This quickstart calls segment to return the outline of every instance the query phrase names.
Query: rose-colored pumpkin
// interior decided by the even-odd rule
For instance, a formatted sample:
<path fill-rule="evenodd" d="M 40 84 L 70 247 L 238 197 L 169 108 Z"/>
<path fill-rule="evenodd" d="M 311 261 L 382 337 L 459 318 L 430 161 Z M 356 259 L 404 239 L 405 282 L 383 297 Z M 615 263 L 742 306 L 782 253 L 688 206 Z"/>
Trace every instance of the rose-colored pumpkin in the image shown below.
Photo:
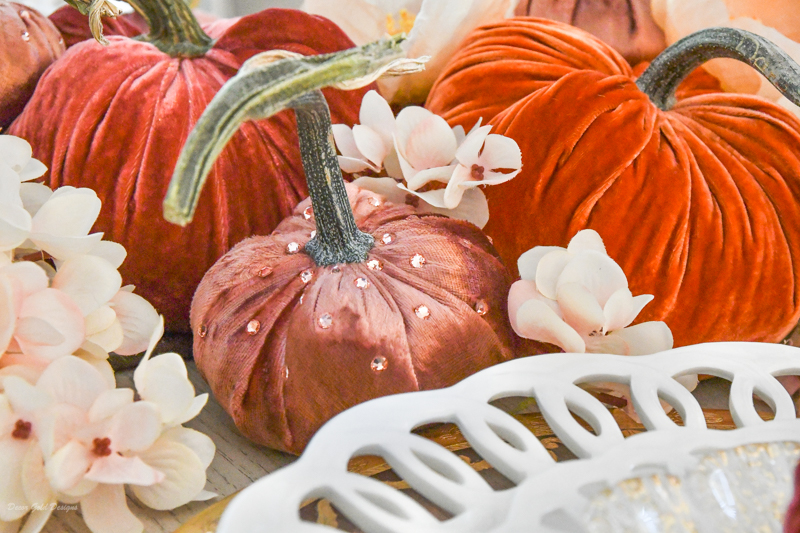
<path fill-rule="evenodd" d="M 516 15 L 546 18 L 573 25 L 591 33 L 618 51 L 632 64 L 652 59 L 667 46 L 663 33 L 651 16 L 650 0 L 520 0 L 516 9 Z"/>
<path fill-rule="evenodd" d="M 65 47 L 58 31 L 49 20 L 37 11 L 24 5 L 11 2 L 0 1 L 0 49 L 2 53 L 0 60 L 2 71 L 0 78 L 0 129 L 7 127 L 21 112 L 33 93 L 40 76 L 50 64 L 63 54 Z"/>
<path fill-rule="evenodd" d="M 294 106 L 310 196 L 270 235 L 254 237 L 240 243 L 218 261 L 204 277 L 193 299 L 191 318 L 195 334 L 193 354 L 198 367 L 219 402 L 233 418 L 238 428 L 253 441 L 295 453 L 300 453 L 315 431 L 329 418 L 358 403 L 383 395 L 449 386 L 479 370 L 513 357 L 512 336 L 505 305 L 511 278 L 486 236 L 474 224 L 437 215 L 423 214 L 410 205 L 389 203 L 384 196 L 344 183 L 333 145 L 329 111 L 318 87 L 375 72 L 401 51 L 397 43 L 390 40 L 319 59 L 286 61 L 239 75 L 225 86 L 198 123 L 181 156 L 165 205 L 165 214 L 183 224 L 189 219 L 204 173 L 224 139 L 205 128 L 206 122 L 220 125 L 216 131 L 233 131 L 240 122 L 229 110 L 245 110 L 241 116 L 264 116 L 287 105 Z M 288 78 L 287 72 L 299 72 L 296 78 Z M 264 94 L 254 94 L 253 87 L 260 87 Z"/>
<path fill-rule="evenodd" d="M 487 189 L 491 217 L 485 229 L 510 268 L 522 253 L 538 245 L 565 246 L 580 229 L 592 228 L 602 236 L 610 255 L 624 268 L 633 294 L 654 294 L 655 298 L 638 317 L 640 321 L 663 320 L 672 328 L 676 346 L 709 341 L 780 341 L 800 318 L 800 122 L 785 110 L 758 97 L 720 93 L 701 94 L 680 99 L 670 111 L 659 109 L 637 85 L 629 65 L 615 51 L 581 30 L 552 21 L 518 18 L 478 29 L 467 41 L 434 86 L 427 104 L 431 110 L 446 117 L 450 123 L 471 127 L 479 116 L 494 126 L 493 132 L 516 139 L 524 155 L 524 169 L 513 181 Z M 743 35 L 740 46 L 752 56 L 756 41 Z M 679 70 L 687 63 L 666 53 Z M 675 85 L 655 79 L 654 90 Z"/>
<path fill-rule="evenodd" d="M 225 150 L 210 174 L 208 191 L 202 200 L 193 226 L 184 229 L 167 223 L 161 216 L 161 204 L 181 148 L 195 122 L 223 83 L 251 56 L 264 50 L 285 49 L 306 55 L 331 52 L 352 46 L 352 42 L 330 21 L 293 10 L 273 9 L 240 18 L 213 42 L 200 29 L 182 0 L 135 0 L 144 13 L 152 12 L 150 38 L 168 54 L 149 42 L 109 34 L 107 48 L 91 40 L 74 44 L 44 77 L 29 105 L 9 131 L 29 141 L 36 157 L 48 166 L 47 183 L 53 188 L 67 185 L 93 188 L 103 200 L 103 208 L 93 231 L 103 231 L 106 238 L 123 244 L 131 253 L 120 269 L 121 274 L 165 316 L 168 330 L 188 330 L 189 308 L 193 292 L 206 270 L 237 242 L 250 235 L 268 233 L 307 195 L 291 113 L 283 113 L 265 121 L 247 123 Z M 364 91 L 345 92 L 330 89 L 327 93 L 336 122 L 354 124 Z M 171 35 L 163 13 L 178 9 L 179 17 L 171 23 L 182 25 L 195 41 Z"/>

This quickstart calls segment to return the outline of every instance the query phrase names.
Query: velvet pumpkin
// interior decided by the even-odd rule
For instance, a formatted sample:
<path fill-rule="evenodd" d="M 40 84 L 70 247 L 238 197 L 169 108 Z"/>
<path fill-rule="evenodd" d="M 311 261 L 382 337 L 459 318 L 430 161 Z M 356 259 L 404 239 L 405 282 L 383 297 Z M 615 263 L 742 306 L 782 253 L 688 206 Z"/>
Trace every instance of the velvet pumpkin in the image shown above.
<path fill-rule="evenodd" d="M 292 117 L 287 111 L 268 120 L 246 124 L 223 153 L 210 175 L 210 192 L 199 207 L 195 225 L 185 229 L 166 223 L 161 216 L 161 203 L 179 153 L 188 134 L 212 97 L 249 57 L 263 50 L 284 49 L 308 55 L 352 47 L 352 42 L 331 22 L 293 10 L 271 9 L 239 19 L 214 41 L 204 33 L 182 0 L 130 0 L 151 27 L 147 37 L 139 39 L 110 35 L 107 48 L 91 40 L 75 44 L 44 77 L 24 113 L 14 123 L 9 131 L 29 141 L 36 157 L 48 166 L 47 182 L 52 188 L 68 185 L 93 188 L 103 200 L 103 208 L 94 229 L 134 252 L 120 268 L 122 276 L 136 287 L 165 317 L 169 330 L 188 330 L 190 299 L 205 271 L 236 243 L 247 236 L 270 231 L 307 195 Z M 345 92 L 327 92 L 336 121 L 352 124 L 356 119 L 363 91 Z"/>
<path fill-rule="evenodd" d="M 622 266 L 634 294 L 652 294 L 656 297 L 639 316 L 639 321 L 664 320 L 673 331 L 676 346 L 711 341 L 778 341 L 788 334 L 800 318 L 800 122 L 784 109 L 754 96 L 717 93 L 698 94 L 674 101 L 675 89 L 685 75 L 710 57 L 750 58 L 796 99 L 800 70 L 789 58 L 760 37 L 733 29 L 706 30 L 670 47 L 635 81 L 629 65 L 611 48 L 580 30 L 548 20 L 520 18 L 477 29 L 434 86 L 426 106 L 452 123 L 471 127 L 479 116 L 494 126 L 494 132 L 516 139 L 524 155 L 525 167 L 513 181 L 486 190 L 491 216 L 486 229 L 507 265 L 514 265 L 521 254 L 537 245 L 565 246 L 580 229 L 592 228 L 602 236 L 610 256 Z M 504 91 L 486 91 L 488 87 L 503 86 Z"/>
<path fill-rule="evenodd" d="M 40 76 L 49 65 L 64 53 L 65 47 L 58 31 L 49 20 L 37 11 L 24 5 L 11 2 L 0 1 L 0 65 L 2 69 L 0 82 L 0 129 L 4 129 L 18 116 L 33 93 Z"/>
<path fill-rule="evenodd" d="M 611 46 L 623 55 L 632 64 L 653 58 L 666 47 L 664 34 L 651 15 L 650 0 L 520 0 L 516 9 L 516 15 L 545 18 L 573 25 L 591 33 Z"/>
<path fill-rule="evenodd" d="M 511 279 L 485 234 L 469 222 L 418 212 L 410 205 L 388 203 L 383 196 L 344 183 L 334 148 L 328 108 L 317 87 L 379 68 L 399 47 L 390 40 L 321 59 L 285 61 L 235 78 L 221 91 L 198 123 L 198 135 L 189 136 L 166 203 L 171 218 L 185 222 L 186 207 L 199 193 L 197 185 L 225 139 L 209 132 L 205 122 L 217 125 L 216 132 L 232 132 L 242 117 L 267 115 L 288 104 L 295 109 L 303 159 L 311 197 L 299 204 L 271 235 L 253 237 L 238 244 L 209 270 L 198 288 L 191 306 L 195 362 L 212 391 L 243 433 L 256 442 L 298 454 L 318 428 L 329 418 L 353 405 L 382 395 L 448 386 L 485 367 L 510 359 L 513 352 L 505 302 Z M 263 97 L 253 95 L 254 87 L 263 87 Z"/>

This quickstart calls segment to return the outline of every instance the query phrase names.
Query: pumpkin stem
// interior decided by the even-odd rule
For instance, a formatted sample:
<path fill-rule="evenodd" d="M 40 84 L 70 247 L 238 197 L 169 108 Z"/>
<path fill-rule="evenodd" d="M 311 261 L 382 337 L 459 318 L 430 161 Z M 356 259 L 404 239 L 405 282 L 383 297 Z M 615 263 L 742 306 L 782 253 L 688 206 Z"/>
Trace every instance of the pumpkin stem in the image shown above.
<path fill-rule="evenodd" d="M 202 186 L 218 155 L 243 122 L 266 118 L 286 108 L 295 108 L 302 158 L 317 225 L 317 235 L 306 246 L 306 252 L 320 265 L 363 261 L 373 244 L 373 238 L 356 227 L 333 144 L 329 109 L 318 89 L 360 78 L 369 77 L 386 70 L 386 66 L 404 54 L 399 45 L 404 36 L 394 36 L 377 42 L 331 54 L 279 60 L 264 65 L 264 53 L 254 57 L 245 64 L 237 75 L 226 83 L 208 106 L 187 139 L 176 166 L 164 203 L 164 215 L 167 220 L 180 225 L 190 222 L 196 208 Z"/>
<path fill-rule="evenodd" d="M 709 60 L 716 58 L 732 58 L 748 64 L 765 76 L 784 96 L 795 104 L 800 105 L 800 66 L 775 44 L 761 36 L 735 28 L 716 27 L 699 31 L 674 43 L 656 57 L 635 83 L 659 109 L 667 111 L 675 105 L 675 92 L 679 84 L 697 67 Z"/>
<path fill-rule="evenodd" d="M 213 46 L 213 39 L 203 31 L 185 0 L 124 0 L 145 19 L 150 29 L 148 34 L 136 38 L 150 43 L 163 52 L 173 57 L 196 57 L 203 56 Z"/>

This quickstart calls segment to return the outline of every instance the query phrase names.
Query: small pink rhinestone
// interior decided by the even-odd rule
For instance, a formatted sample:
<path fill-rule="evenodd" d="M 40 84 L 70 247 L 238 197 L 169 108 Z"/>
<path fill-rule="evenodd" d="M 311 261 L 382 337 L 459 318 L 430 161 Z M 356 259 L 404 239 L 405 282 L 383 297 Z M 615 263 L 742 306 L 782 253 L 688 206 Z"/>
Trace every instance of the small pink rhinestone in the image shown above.
<path fill-rule="evenodd" d="M 247 323 L 246 330 L 249 335 L 255 335 L 259 332 L 261 325 L 259 321 L 254 319 Z"/>

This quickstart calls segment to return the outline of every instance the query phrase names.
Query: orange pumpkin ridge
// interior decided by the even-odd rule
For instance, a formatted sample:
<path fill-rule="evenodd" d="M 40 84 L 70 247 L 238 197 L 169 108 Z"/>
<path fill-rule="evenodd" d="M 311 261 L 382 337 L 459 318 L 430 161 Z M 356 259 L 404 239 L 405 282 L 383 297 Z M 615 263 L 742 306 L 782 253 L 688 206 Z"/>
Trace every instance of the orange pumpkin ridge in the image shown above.
<path fill-rule="evenodd" d="M 408 205 L 394 204 L 372 192 L 344 183 L 331 139 L 332 132 L 328 108 L 317 87 L 376 71 L 395 56 L 381 52 L 386 42 L 324 57 L 269 64 L 231 80 L 207 109 L 181 156 L 165 205 L 165 214 L 180 223 L 189 220 L 204 175 L 228 134 L 247 117 L 272 113 L 288 105 L 295 109 L 303 161 L 311 197 L 300 203 L 272 234 L 243 240 L 211 268 L 197 289 L 192 306 L 195 362 L 218 400 L 244 434 L 254 441 L 294 453 L 300 453 L 316 430 L 331 417 L 356 404 L 383 395 L 449 386 L 481 369 L 513 358 L 512 333 L 508 322 L 506 301 L 511 279 L 487 237 L 472 223 L 423 213 Z M 285 88 L 291 78 L 298 85 L 297 92 Z M 253 87 L 263 88 L 264 96 L 251 94 Z M 396 44 L 386 50 L 400 51 Z M 207 122 L 219 126 L 208 130 Z"/>
<path fill-rule="evenodd" d="M 507 265 L 514 265 L 521 254 L 537 245 L 565 246 L 578 230 L 592 228 L 602 236 L 610 256 L 623 267 L 633 293 L 655 295 L 637 321 L 664 320 L 673 331 L 676 346 L 713 341 L 781 341 L 800 319 L 800 122 L 786 110 L 758 97 L 716 92 L 706 76 L 694 72 L 676 88 L 689 69 L 714 55 L 753 56 L 755 37 L 738 33 L 726 36 L 706 33 L 700 54 L 678 57 L 699 38 L 666 50 L 639 79 L 662 107 L 669 108 L 669 95 L 676 91 L 677 103 L 670 110 L 661 110 L 637 85 L 631 70 L 611 48 L 581 30 L 552 22 L 530 18 L 515 18 L 474 31 L 434 85 L 426 106 L 455 124 L 470 128 L 480 115 L 494 127 L 493 132 L 513 138 L 521 148 L 525 164 L 519 177 L 486 190 L 491 216 L 486 229 Z M 509 89 L 498 107 L 493 93 L 485 94 L 469 89 L 471 79 L 486 83 L 503 82 Z M 797 92 L 792 66 L 785 57 L 782 64 L 789 70 L 778 83 Z M 760 52 L 758 63 L 777 74 L 779 69 Z M 759 40 L 760 50 L 775 46 Z"/>
<path fill-rule="evenodd" d="M 307 193 L 291 112 L 243 125 L 210 173 L 208 192 L 202 197 L 194 226 L 183 229 L 165 222 L 161 215 L 161 204 L 184 141 L 207 105 L 221 87 L 249 57 L 266 50 L 284 49 L 306 55 L 332 52 L 353 46 L 345 34 L 329 21 L 294 10 L 279 9 L 267 10 L 236 20 L 210 44 L 189 10 L 173 13 L 158 13 L 158 9 L 182 5 L 181 0 L 136 0 L 139 10 L 153 25 L 152 37 L 167 53 L 148 41 L 110 34 L 107 48 L 91 40 L 75 44 L 46 72 L 28 106 L 8 131 L 30 142 L 35 157 L 48 166 L 47 183 L 50 187 L 71 186 L 93 188 L 103 200 L 103 208 L 93 230 L 104 232 L 106 238 L 120 243 L 131 253 L 120 269 L 123 278 L 164 315 L 168 330 L 188 331 L 191 297 L 207 269 L 236 243 L 251 235 L 271 232 Z M 352 125 L 356 120 L 364 90 L 349 92 L 325 89 L 335 121 Z M 167 30 L 173 26 L 193 26 L 173 36 Z M 176 17 L 164 28 L 162 16 Z"/>

